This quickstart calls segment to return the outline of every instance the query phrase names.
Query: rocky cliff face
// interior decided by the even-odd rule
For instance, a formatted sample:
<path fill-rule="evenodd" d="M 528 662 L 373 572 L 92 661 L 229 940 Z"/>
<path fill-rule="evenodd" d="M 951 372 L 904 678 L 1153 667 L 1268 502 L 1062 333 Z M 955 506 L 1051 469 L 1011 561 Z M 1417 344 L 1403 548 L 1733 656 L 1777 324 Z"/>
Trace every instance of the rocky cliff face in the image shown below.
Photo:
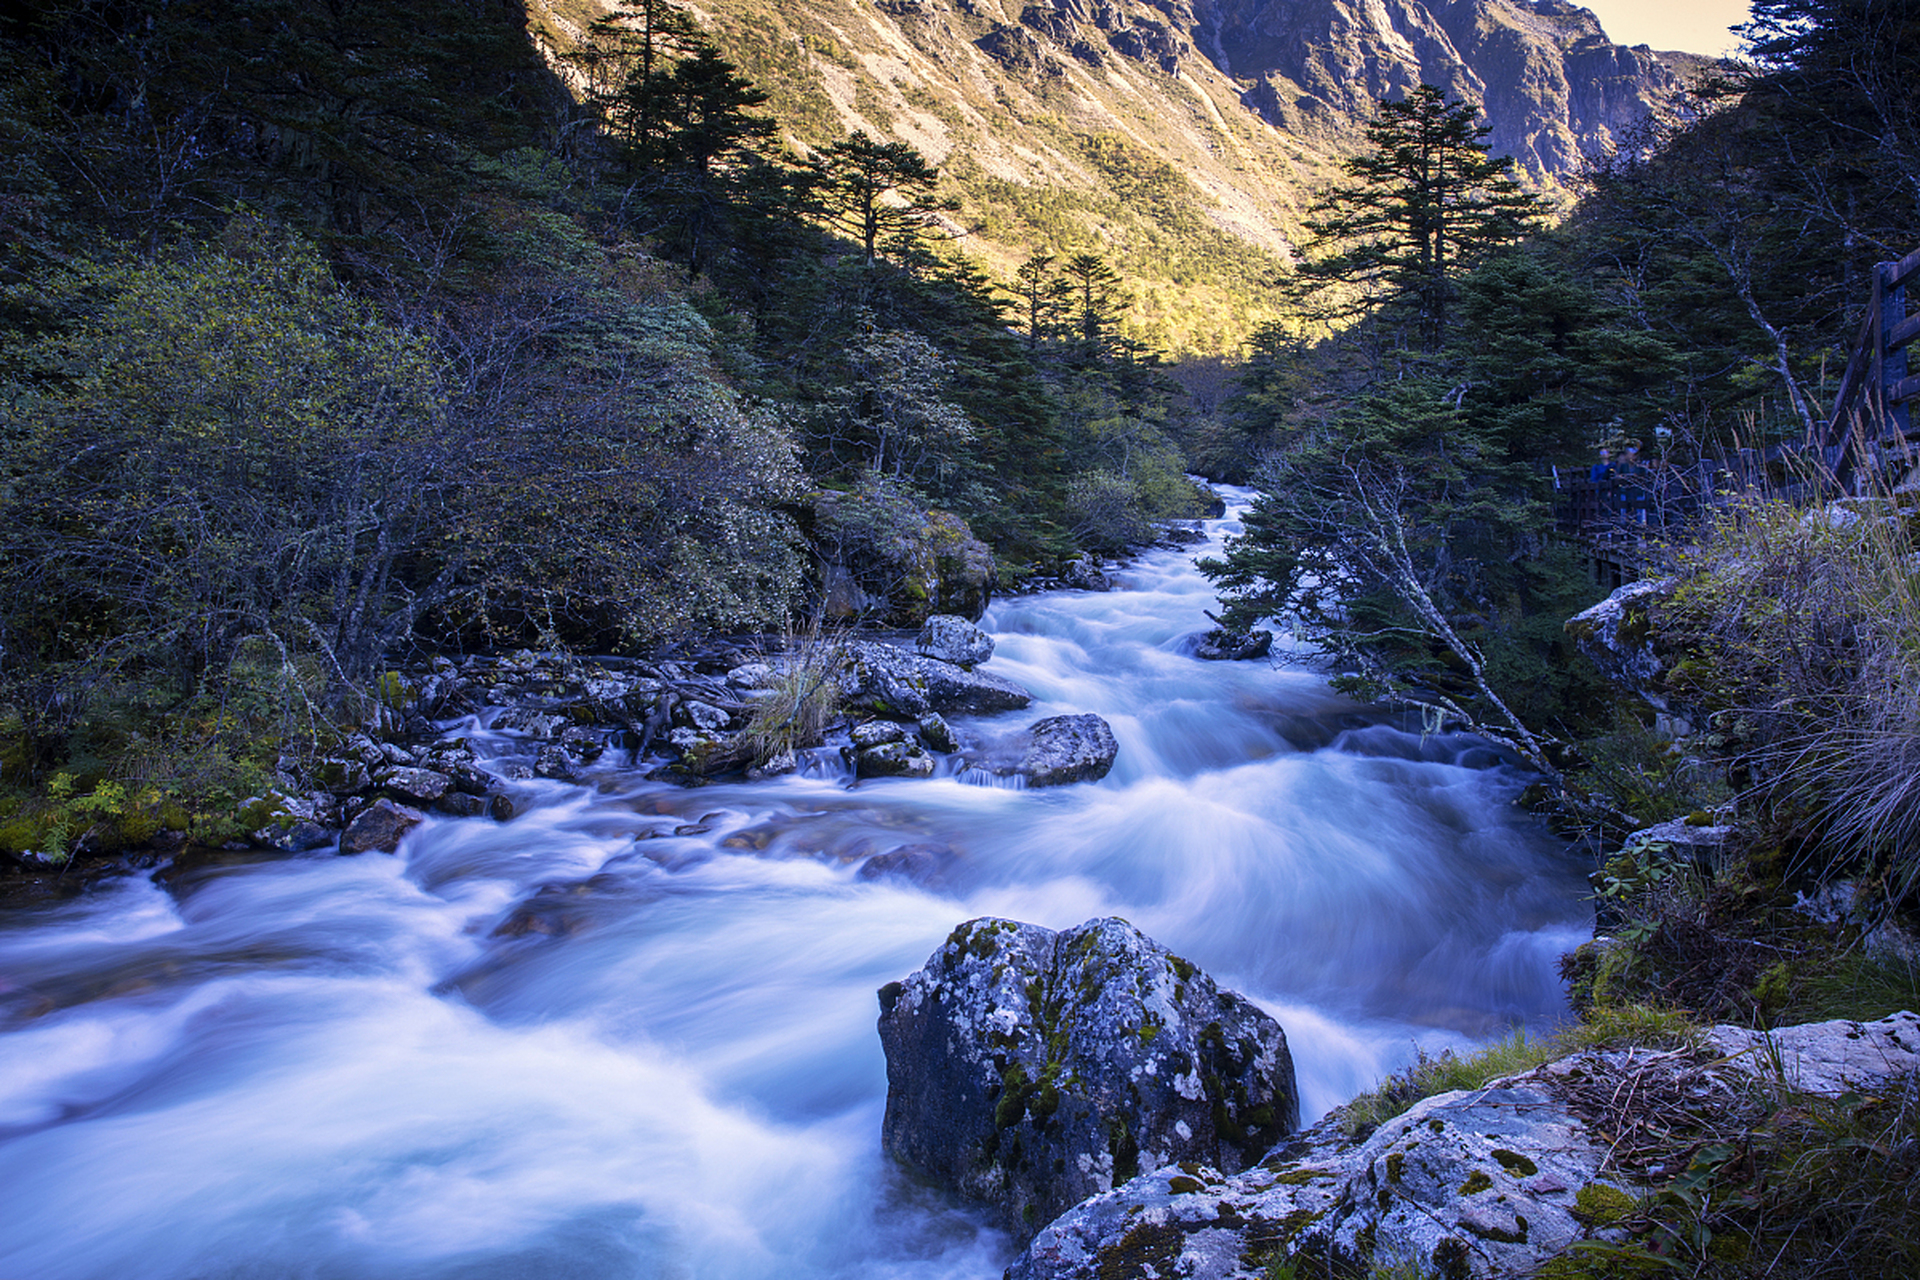
<path fill-rule="evenodd" d="M 1367 119 L 1378 100 L 1427 82 L 1483 104 L 1495 153 L 1513 155 L 1535 178 L 1552 179 L 1572 174 L 1586 155 L 1605 150 L 1651 116 L 1665 115 L 1702 59 L 1613 44 L 1591 12 L 1563 0 L 1220 0 L 1202 5 L 1195 37 L 1224 72 L 1251 84 L 1246 103 L 1277 127 L 1293 131 L 1330 130 L 1343 134 Z"/>
<path fill-rule="evenodd" d="M 1266 282 L 1297 241 L 1303 211 L 1357 146 L 1380 98 L 1427 81 L 1484 104 L 1496 146 L 1549 188 L 1646 116 L 1664 112 L 1701 59 L 1612 44 L 1592 14 L 1563 0 L 703 0 L 691 6 L 742 70 L 773 94 L 773 108 L 793 142 L 808 146 L 857 130 L 910 143 L 941 167 L 962 199 L 967 250 L 1007 276 L 1034 249 L 1100 252 L 1133 283 L 1133 335 L 1178 351 L 1231 351 L 1268 316 Z M 604 0 L 530 0 L 534 30 L 556 52 L 578 37 Z"/>

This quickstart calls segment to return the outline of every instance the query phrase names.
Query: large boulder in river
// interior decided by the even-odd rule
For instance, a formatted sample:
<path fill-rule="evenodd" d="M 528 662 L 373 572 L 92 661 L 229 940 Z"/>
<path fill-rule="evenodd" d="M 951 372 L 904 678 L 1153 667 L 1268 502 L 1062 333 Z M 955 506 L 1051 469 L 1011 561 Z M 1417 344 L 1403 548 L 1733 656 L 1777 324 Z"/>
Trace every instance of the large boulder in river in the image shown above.
<path fill-rule="evenodd" d="M 951 663 L 877 642 L 853 642 L 848 645 L 841 684 L 844 700 L 850 706 L 883 714 L 916 718 L 929 711 L 985 714 L 1027 707 L 1032 697 L 1023 687 L 994 674 L 966 670 Z"/>
<path fill-rule="evenodd" d="M 1096 714 L 1051 717 L 1037 722 L 1028 729 L 1029 745 L 1011 771 L 1024 777 L 1029 787 L 1062 785 L 1105 778 L 1117 756 L 1118 744 L 1110 726 Z"/>
<path fill-rule="evenodd" d="M 1298 1096 L 1285 1033 L 1276 1021 L 1119 919 L 1098 919 L 1062 933 L 1003 919 L 979 919 L 960 925 L 920 971 L 882 989 L 880 1028 L 889 1086 L 882 1141 L 886 1151 L 915 1173 L 989 1209 L 1000 1224 L 1023 1240 L 1075 1203 L 1126 1181 L 1142 1170 L 1191 1159 L 1228 1171 L 1247 1167 L 1299 1124 Z"/>
<path fill-rule="evenodd" d="M 994 650 L 993 638 L 968 620 L 954 615 L 939 614 L 927 619 L 916 640 L 917 649 L 928 656 L 957 665 L 969 670 L 992 657 Z"/>

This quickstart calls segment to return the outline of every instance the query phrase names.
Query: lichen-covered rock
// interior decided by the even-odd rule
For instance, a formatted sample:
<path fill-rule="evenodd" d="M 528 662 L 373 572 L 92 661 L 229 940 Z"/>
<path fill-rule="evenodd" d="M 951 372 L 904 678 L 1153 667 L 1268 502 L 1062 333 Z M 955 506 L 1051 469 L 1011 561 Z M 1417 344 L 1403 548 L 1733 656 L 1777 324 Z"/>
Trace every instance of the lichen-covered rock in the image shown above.
<path fill-rule="evenodd" d="M 937 712 L 929 711 L 919 716 L 915 722 L 920 739 L 929 749 L 950 754 L 958 749 L 958 742 L 948 722 Z"/>
<path fill-rule="evenodd" d="M 1566 622 L 1565 629 L 1580 651 L 1615 685 L 1636 695 L 1662 713 L 1675 714 L 1664 679 L 1670 662 L 1655 649 L 1655 619 L 1660 604 L 1672 594 L 1679 580 L 1672 577 L 1628 583 Z"/>
<path fill-rule="evenodd" d="M 965 670 L 950 663 L 877 642 L 853 642 L 848 645 L 841 683 L 845 704 L 889 715 L 917 717 L 929 710 L 953 713 L 986 714 L 1026 707 L 1032 696 L 1017 684 L 991 673 Z"/>
<path fill-rule="evenodd" d="M 968 620 L 954 615 L 940 614 L 929 617 L 922 627 L 916 639 L 916 648 L 927 656 L 957 665 L 968 670 L 990 659 L 995 651 L 992 637 Z"/>
<path fill-rule="evenodd" d="M 1707 1036 L 1708 1043 L 1729 1060 L 1729 1065 L 1753 1075 L 1771 1079 L 1778 1072 L 1789 1087 L 1805 1092 L 1832 1095 L 1850 1091 L 1870 1092 L 1891 1076 L 1920 1071 L 1920 1015 L 1909 1010 L 1869 1023 L 1839 1020 L 1792 1026 L 1765 1033 L 1728 1026 L 1715 1027 Z"/>
<path fill-rule="evenodd" d="M 1732 1027 L 1715 1027 L 1698 1050 L 1586 1050 L 1476 1089 L 1429 1097 L 1360 1141 L 1344 1136 L 1345 1116 L 1336 1112 L 1238 1175 L 1196 1165 L 1152 1171 L 1075 1207 L 1042 1230 L 1007 1272 L 1008 1280 L 1095 1280 L 1116 1274 L 1178 1276 L 1186 1280 L 1260 1280 L 1273 1262 L 1296 1257 L 1341 1274 L 1392 1268 L 1448 1277 L 1521 1277 L 1582 1241 L 1616 1246 L 1626 1238 L 1618 1223 L 1649 1190 L 1613 1160 L 1612 1111 L 1625 1083 L 1661 1114 L 1694 1112 L 1701 1129 L 1680 1128 L 1673 1156 L 1683 1168 L 1697 1132 L 1724 1122 L 1722 1108 L 1747 1106 L 1755 1077 L 1825 1096 L 1882 1090 L 1920 1070 L 1920 1015 L 1904 1012 L 1870 1024 L 1839 1021 L 1779 1029 L 1769 1036 Z"/>
<path fill-rule="evenodd" d="M 896 740 L 853 751 L 853 763 L 857 777 L 865 778 L 903 777 L 916 778 L 930 777 L 935 769 L 935 761 L 923 751 L 917 742 Z"/>
<path fill-rule="evenodd" d="M 342 834 L 339 853 L 349 855 L 372 851 L 393 853 L 404 835 L 425 820 L 419 811 L 383 798 L 375 802 L 353 819 Z"/>
<path fill-rule="evenodd" d="M 988 1207 L 1003 1227 L 1024 1239 L 1070 1206 L 1150 1168 L 1188 1159 L 1235 1171 L 1256 1160 L 1298 1125 L 1298 1097 L 1285 1033 L 1272 1018 L 1120 920 L 1103 918 L 1060 933 L 1008 920 L 982 919 L 961 924 L 921 970 L 881 991 L 880 1037 L 886 1053 L 889 1088 L 883 1134 L 884 1149 L 917 1174 Z"/>
<path fill-rule="evenodd" d="M 1067 563 L 1062 569 L 1061 580 L 1066 587 L 1093 592 L 1105 592 L 1113 589 L 1111 580 L 1098 561 L 1090 556 L 1084 556 Z"/>
<path fill-rule="evenodd" d="M 908 737 L 908 730 L 896 721 L 872 721 L 855 726 L 850 732 L 850 739 L 855 749 L 862 750 L 879 746 L 883 744 L 902 742 Z"/>
<path fill-rule="evenodd" d="M 419 767 L 400 766 L 390 769 L 380 776 L 380 784 L 404 799 L 418 803 L 429 804 L 438 800 L 452 788 L 452 779 L 444 773 Z"/>
<path fill-rule="evenodd" d="M 1110 726 L 1098 715 L 1085 714 L 1047 718 L 1037 722 L 1028 730 L 1029 744 L 1019 760 L 1009 771 L 1023 776 L 1030 787 L 1062 785 L 1105 778 L 1117 756 L 1118 745 Z"/>

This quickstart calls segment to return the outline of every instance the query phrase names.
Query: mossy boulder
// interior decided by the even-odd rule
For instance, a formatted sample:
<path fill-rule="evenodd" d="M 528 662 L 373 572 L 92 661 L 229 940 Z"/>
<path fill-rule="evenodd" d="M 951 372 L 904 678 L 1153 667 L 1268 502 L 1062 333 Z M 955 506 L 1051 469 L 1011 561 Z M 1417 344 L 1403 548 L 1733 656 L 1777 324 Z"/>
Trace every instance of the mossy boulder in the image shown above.
<path fill-rule="evenodd" d="M 996 583 L 992 553 L 958 515 L 921 507 L 905 489 L 877 482 L 850 494 L 824 490 L 813 495 L 807 528 L 813 542 L 824 610 L 829 619 L 872 623 L 895 628 L 917 628 L 934 615 L 955 615 L 970 622 L 980 619 L 989 602 Z"/>
<path fill-rule="evenodd" d="M 882 1141 L 887 1152 L 916 1174 L 986 1207 L 998 1224 L 1022 1240 L 1083 1198 L 1105 1191 L 1143 1169 L 1186 1161 L 1229 1172 L 1247 1167 L 1298 1126 L 1298 1095 L 1285 1034 L 1276 1021 L 1119 919 L 1094 920 L 1064 933 L 990 917 L 961 924 L 921 970 L 882 991 L 880 1031 L 890 1083 Z"/>

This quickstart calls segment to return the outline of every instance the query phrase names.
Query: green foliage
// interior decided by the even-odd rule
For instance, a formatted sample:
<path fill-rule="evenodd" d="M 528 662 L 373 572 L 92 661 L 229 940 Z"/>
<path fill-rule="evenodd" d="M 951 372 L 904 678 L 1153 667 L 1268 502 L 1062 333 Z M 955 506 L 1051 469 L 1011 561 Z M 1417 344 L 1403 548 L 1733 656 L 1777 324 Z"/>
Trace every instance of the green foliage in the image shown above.
<path fill-rule="evenodd" d="M 82 320 L 31 345 L 21 362 L 41 371 L 46 389 L 17 396 L 5 413 L 0 462 L 8 479 L 0 595 L 15 636 L 13 657 L 51 669 L 74 663 L 100 668 L 161 664 L 190 676 L 226 659 L 243 636 L 267 636 L 284 648 L 316 651 L 348 683 L 360 679 L 417 615 L 413 602 L 382 594 L 403 556 L 416 553 L 451 464 L 429 350 L 338 290 L 310 248 L 266 237 L 253 223 L 234 226 L 229 248 L 207 247 L 148 262 L 77 264 L 64 283 Z"/>
<path fill-rule="evenodd" d="M 1662 641 L 1684 655 L 1675 672 L 1691 697 L 1717 713 L 1721 753 L 1734 776 L 1765 794 L 1782 818 L 1795 813 L 1820 836 L 1820 862 L 1807 868 L 1818 875 L 1855 874 L 1884 884 L 1888 900 L 1897 901 L 1920 882 L 1920 786 L 1914 781 L 1920 761 L 1920 646 L 1920 578 L 1915 571 L 1915 512 L 1906 498 L 1887 494 L 1812 511 L 1776 502 L 1730 508 L 1703 531 L 1699 547 L 1685 555 L 1671 607 L 1662 613 Z"/>
<path fill-rule="evenodd" d="M 1435 1056 L 1416 1046 L 1416 1062 L 1390 1076 L 1374 1090 L 1360 1094 L 1341 1109 L 1341 1121 L 1348 1135 L 1361 1140 L 1382 1124 L 1402 1114 L 1426 1098 L 1453 1091 L 1477 1089 L 1498 1078 L 1523 1072 L 1560 1056 L 1564 1051 L 1556 1039 L 1531 1038 L 1519 1027 L 1504 1037 L 1463 1058 L 1449 1049 Z"/>
<path fill-rule="evenodd" d="M 1323 195 L 1307 225 L 1315 240 L 1300 271 L 1305 281 L 1338 282 L 1407 321 L 1426 351 L 1438 351 L 1451 337 L 1457 279 L 1499 247 L 1514 242 L 1542 220 L 1541 200 L 1519 188 L 1510 157 L 1491 159 L 1483 139 L 1491 129 L 1474 123 L 1480 112 L 1474 103 L 1448 101 L 1444 91 L 1425 83 L 1398 100 L 1383 101 L 1365 132 L 1370 148 L 1342 166 L 1352 182 Z"/>

